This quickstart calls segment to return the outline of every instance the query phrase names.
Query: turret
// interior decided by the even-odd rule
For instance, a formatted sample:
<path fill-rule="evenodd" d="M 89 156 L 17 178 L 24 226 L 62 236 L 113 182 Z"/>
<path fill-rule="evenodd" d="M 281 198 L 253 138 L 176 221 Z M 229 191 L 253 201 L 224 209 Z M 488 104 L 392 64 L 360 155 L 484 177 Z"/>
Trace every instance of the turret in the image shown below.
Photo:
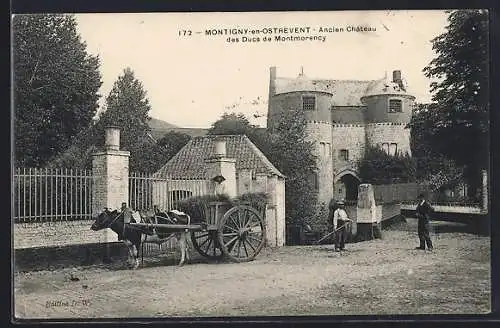
<path fill-rule="evenodd" d="M 392 76 L 392 80 L 387 79 L 387 75 L 382 79 L 374 81 L 368 88 L 361 100 L 366 106 L 365 119 L 366 123 L 366 139 L 367 143 L 373 146 L 378 146 L 385 150 L 390 154 L 403 153 L 411 154 L 410 145 L 410 131 L 406 126 L 411 120 L 413 104 L 415 97 L 408 93 L 408 89 L 405 83 L 400 70 L 394 70 Z"/>
<path fill-rule="evenodd" d="M 271 67 L 270 74 L 269 102 L 268 109 L 268 129 L 272 127 L 281 112 L 292 110 L 299 110 L 304 111 L 307 120 L 312 121 L 331 122 L 331 113 L 332 93 L 323 86 L 310 79 L 301 71 L 297 78 L 276 78 L 276 67 Z"/>
<path fill-rule="evenodd" d="M 401 70 L 394 70 L 392 80 L 388 80 L 387 76 L 382 79 L 374 81 L 368 88 L 361 100 L 367 107 L 365 120 L 369 123 L 387 122 L 396 123 L 409 123 L 411 118 L 413 103 L 415 97 L 409 94 L 401 74 Z"/>
<path fill-rule="evenodd" d="M 271 74 L 268 122 L 268 128 L 271 130 L 279 122 L 280 114 L 285 111 L 296 110 L 303 112 L 307 122 L 305 129 L 308 139 L 315 143 L 315 152 L 318 157 L 317 165 L 318 169 L 317 175 L 313 178 L 316 182 L 318 190 L 318 201 L 328 203 L 333 195 L 332 185 L 333 181 L 332 142 L 331 110 L 332 100 L 332 92 L 324 87 L 324 85 L 317 83 L 307 77 L 302 68 L 297 78 L 277 78 L 275 68 L 271 68 Z"/>

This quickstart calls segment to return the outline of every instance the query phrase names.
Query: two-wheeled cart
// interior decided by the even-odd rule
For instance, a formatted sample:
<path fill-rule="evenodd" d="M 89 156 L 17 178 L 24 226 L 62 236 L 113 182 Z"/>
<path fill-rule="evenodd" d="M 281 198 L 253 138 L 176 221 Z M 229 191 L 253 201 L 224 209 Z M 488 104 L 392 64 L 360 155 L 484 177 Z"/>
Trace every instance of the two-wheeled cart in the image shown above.
<path fill-rule="evenodd" d="M 253 260 L 261 250 L 265 243 L 265 230 L 264 213 L 251 206 L 244 204 L 235 205 L 228 202 L 209 202 L 201 206 L 201 218 L 190 218 L 190 221 L 185 224 L 173 223 L 151 223 L 147 222 L 135 223 L 128 223 L 132 226 L 152 228 L 162 239 L 169 234 L 184 231 L 189 231 L 191 236 L 191 240 L 194 247 L 202 256 L 212 259 L 222 259 L 224 257 L 236 262 L 245 262 Z"/>

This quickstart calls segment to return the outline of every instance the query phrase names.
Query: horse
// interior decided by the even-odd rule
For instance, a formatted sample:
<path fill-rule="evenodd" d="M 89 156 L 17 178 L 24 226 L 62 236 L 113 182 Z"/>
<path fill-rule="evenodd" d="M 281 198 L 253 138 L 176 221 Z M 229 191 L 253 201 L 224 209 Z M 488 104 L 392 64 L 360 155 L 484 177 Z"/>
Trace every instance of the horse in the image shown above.
<path fill-rule="evenodd" d="M 136 270 L 139 266 L 138 250 L 146 243 L 162 244 L 172 237 L 175 237 L 179 243 L 181 254 L 180 267 L 184 264 L 186 259 L 190 261 L 188 229 L 178 232 L 157 232 L 155 228 L 133 226 L 125 223 L 125 211 L 114 210 L 110 210 L 106 208 L 102 212 L 98 214 L 90 229 L 94 231 L 99 231 L 108 227 L 118 235 L 118 240 L 123 241 L 128 249 L 128 266 Z M 174 217 L 173 219 L 166 213 L 156 213 L 155 216 L 160 219 L 158 223 L 175 223 L 179 222 L 184 223 L 179 218 L 189 217 L 188 215 L 174 210 L 168 212 Z M 133 214 L 129 221 L 132 223 L 138 223 Z M 148 221 L 140 217 L 139 220 L 143 222 Z"/>

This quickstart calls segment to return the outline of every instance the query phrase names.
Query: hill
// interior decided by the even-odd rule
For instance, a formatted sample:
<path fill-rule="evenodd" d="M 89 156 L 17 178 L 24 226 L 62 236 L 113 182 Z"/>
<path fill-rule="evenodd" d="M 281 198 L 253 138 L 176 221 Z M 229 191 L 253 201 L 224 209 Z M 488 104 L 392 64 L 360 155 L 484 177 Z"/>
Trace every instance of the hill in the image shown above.
<path fill-rule="evenodd" d="M 151 135 L 153 139 L 157 141 L 161 139 L 166 133 L 170 131 L 174 131 L 184 133 L 192 137 L 196 137 L 206 135 L 209 129 L 197 128 L 183 128 L 156 118 L 151 118 L 148 123 L 151 129 Z"/>

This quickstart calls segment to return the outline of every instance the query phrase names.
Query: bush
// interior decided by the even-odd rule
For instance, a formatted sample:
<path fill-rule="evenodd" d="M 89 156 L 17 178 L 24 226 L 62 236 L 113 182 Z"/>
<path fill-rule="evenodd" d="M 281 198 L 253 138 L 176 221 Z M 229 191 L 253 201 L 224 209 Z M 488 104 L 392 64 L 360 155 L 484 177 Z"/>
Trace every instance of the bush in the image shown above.
<path fill-rule="evenodd" d="M 265 209 L 270 199 L 269 195 L 266 193 L 260 192 L 256 192 L 254 193 L 246 193 L 239 196 L 235 199 L 233 201 L 234 204 L 241 203 L 247 204 L 261 212 L 265 211 Z"/>
<path fill-rule="evenodd" d="M 328 220 L 329 210 L 327 206 L 318 206 L 314 214 L 303 218 L 303 222 L 310 225 L 313 231 L 317 233 L 321 236 L 325 235 L 329 229 L 329 224 Z"/>
<path fill-rule="evenodd" d="M 230 198 L 226 195 L 205 195 L 201 196 L 197 196 L 175 202 L 175 207 L 184 212 L 193 218 L 202 218 L 204 215 L 204 208 L 208 203 L 213 202 L 229 202 Z"/>
<path fill-rule="evenodd" d="M 364 158 L 359 163 L 359 172 L 361 180 L 365 183 L 380 184 L 402 183 L 415 182 L 417 174 L 417 161 L 406 154 L 402 155 L 391 156 L 381 149 L 374 147 L 368 147 Z"/>
<path fill-rule="evenodd" d="M 269 196 L 265 193 L 246 193 L 231 199 L 228 195 L 207 195 L 191 197 L 187 199 L 178 201 L 175 203 L 175 207 L 194 218 L 204 218 L 204 209 L 210 202 L 222 202 L 226 203 L 230 206 L 235 206 L 244 204 L 253 207 L 260 213 L 264 213 L 266 206 L 269 201 Z"/>

